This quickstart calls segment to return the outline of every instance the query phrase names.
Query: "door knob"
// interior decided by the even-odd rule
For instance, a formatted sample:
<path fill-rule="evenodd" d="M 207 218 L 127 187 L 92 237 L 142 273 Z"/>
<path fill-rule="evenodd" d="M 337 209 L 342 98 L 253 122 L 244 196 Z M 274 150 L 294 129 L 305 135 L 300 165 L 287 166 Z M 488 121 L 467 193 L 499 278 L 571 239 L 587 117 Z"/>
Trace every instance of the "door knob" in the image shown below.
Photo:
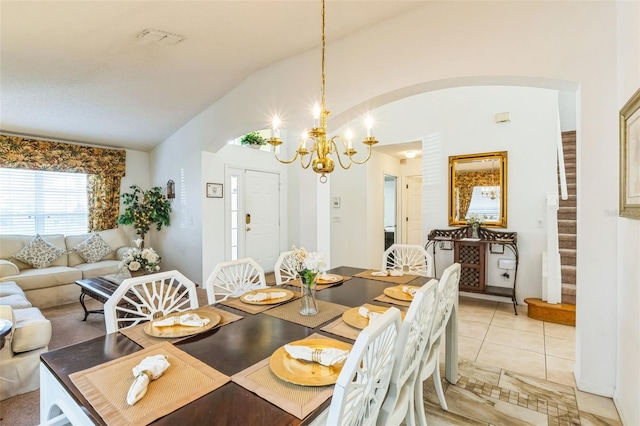
<path fill-rule="evenodd" d="M 246 227 L 246 230 L 247 232 L 252 230 L 251 229 L 250 227 Z"/>

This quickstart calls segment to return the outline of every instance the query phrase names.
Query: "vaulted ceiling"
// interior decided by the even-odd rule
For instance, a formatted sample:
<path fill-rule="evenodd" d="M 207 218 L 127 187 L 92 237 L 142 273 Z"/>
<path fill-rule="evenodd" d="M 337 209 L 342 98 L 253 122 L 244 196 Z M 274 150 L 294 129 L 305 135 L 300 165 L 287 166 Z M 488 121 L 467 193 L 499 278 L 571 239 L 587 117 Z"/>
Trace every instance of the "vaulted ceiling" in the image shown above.
<path fill-rule="evenodd" d="M 282 60 L 312 49 L 318 49 L 320 44 L 320 0 L 254 1 L 115 1 L 0 1 L 0 132 L 149 151 L 204 109 L 222 97 L 254 72 Z M 326 8 L 326 30 L 328 42 L 347 36 L 362 29 L 425 5 L 424 1 L 352 1 L 328 0 Z M 184 40 L 177 42 L 171 37 L 164 39 L 153 32 L 147 37 L 139 37 L 147 29 L 183 36 Z"/>

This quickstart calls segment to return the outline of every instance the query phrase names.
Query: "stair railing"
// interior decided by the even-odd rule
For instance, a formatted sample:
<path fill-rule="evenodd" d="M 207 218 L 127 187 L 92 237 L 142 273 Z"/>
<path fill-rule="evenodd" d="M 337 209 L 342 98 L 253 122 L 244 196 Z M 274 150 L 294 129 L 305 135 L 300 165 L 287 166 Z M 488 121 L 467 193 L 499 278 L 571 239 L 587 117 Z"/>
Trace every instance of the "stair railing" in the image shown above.
<path fill-rule="evenodd" d="M 560 124 L 560 117 L 558 112 L 558 127 L 557 150 L 558 165 L 560 184 L 560 192 L 562 200 L 567 200 L 568 198 L 567 182 L 564 158 L 564 153 L 562 139 L 562 134 Z"/>
<path fill-rule="evenodd" d="M 543 284 L 542 299 L 551 304 L 561 303 L 561 295 L 562 291 L 561 284 L 561 262 L 559 248 L 559 238 L 557 218 L 557 214 L 559 207 L 558 192 L 547 192 L 546 196 L 547 204 L 547 250 L 546 261 L 543 256 L 543 268 L 546 262 L 546 265 L 546 284 L 543 279 Z M 544 278 L 545 274 L 543 270 L 543 276 Z"/>

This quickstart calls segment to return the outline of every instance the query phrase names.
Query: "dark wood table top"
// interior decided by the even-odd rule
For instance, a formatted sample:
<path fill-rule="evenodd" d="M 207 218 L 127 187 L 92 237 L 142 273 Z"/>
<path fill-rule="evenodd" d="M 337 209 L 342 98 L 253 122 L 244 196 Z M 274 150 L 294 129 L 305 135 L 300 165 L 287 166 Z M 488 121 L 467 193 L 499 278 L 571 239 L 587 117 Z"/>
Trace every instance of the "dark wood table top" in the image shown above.
<path fill-rule="evenodd" d="M 88 293 L 92 296 L 96 295 L 101 297 L 104 299 L 108 299 L 115 291 L 120 284 L 109 280 L 102 277 L 95 277 L 86 279 L 78 280 L 75 283 L 81 287 L 85 293 Z"/>
<path fill-rule="evenodd" d="M 215 307 L 241 315 L 243 319 L 177 343 L 179 348 L 228 376 L 235 374 L 270 356 L 275 350 L 287 343 L 304 338 L 316 332 L 341 340 L 353 342 L 319 330 L 333 319 L 313 329 L 261 313 L 253 315 L 219 304 Z M 296 425 L 308 423 L 315 415 L 329 406 L 329 400 L 303 421 L 234 383 L 230 381 L 222 387 L 154 422 L 155 425 L 195 424 L 238 425 L 266 424 L 273 425 Z M 89 417 L 97 424 L 104 425 L 104 422 L 69 379 L 68 375 L 138 351 L 142 348 L 119 332 L 45 353 L 40 357 L 42 361 L 79 405 L 84 407 Z M 354 307 L 366 303 L 385 305 L 373 301 L 385 288 L 396 284 L 355 277 L 341 284 L 316 292 L 317 299 Z M 340 267 L 328 272 L 349 277 L 365 270 L 360 268 Z M 419 285 L 427 282 L 428 278 L 416 277 L 411 285 Z"/>

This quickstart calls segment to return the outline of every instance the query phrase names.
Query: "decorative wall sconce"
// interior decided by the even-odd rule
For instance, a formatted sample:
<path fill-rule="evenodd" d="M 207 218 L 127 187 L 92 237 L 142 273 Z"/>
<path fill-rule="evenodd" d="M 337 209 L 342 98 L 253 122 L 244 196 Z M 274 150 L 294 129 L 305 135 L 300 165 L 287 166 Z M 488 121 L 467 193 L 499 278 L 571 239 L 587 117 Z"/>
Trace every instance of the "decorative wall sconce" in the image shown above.
<path fill-rule="evenodd" d="M 167 190 L 166 188 L 167 193 L 167 197 L 170 201 L 171 200 L 175 199 L 175 183 L 173 180 L 169 180 L 167 183 Z"/>

